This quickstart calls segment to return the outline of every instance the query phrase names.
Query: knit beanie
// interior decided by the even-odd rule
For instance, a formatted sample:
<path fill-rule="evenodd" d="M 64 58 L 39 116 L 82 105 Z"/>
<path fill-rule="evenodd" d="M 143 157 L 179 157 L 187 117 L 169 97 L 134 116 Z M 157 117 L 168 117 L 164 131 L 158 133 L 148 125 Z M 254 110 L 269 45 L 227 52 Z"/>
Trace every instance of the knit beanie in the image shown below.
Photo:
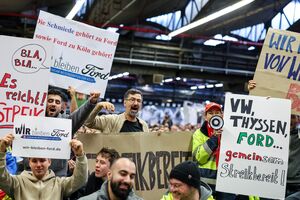
<path fill-rule="evenodd" d="M 195 188 L 199 188 L 200 186 L 200 173 L 197 164 L 191 161 L 186 161 L 177 165 L 171 170 L 170 175 L 170 179 L 172 179 L 173 178 L 183 182 L 184 183 Z"/>

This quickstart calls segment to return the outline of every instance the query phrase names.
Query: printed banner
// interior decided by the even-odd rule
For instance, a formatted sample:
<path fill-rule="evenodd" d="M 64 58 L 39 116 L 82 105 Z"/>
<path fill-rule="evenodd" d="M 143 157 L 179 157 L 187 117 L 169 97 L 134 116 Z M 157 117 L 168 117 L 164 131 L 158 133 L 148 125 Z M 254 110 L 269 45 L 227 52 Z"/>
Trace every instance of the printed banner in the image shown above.
<path fill-rule="evenodd" d="M 12 131 L 14 119 L 17 115 L 28 116 L 45 116 L 45 109 L 47 96 L 49 73 L 50 75 L 49 69 L 52 51 L 52 45 L 43 42 L 30 39 L 4 36 L 0 36 L 0 41 L 1 45 L 0 52 L 1 55 L 0 80 L 0 137 L 1 137 Z"/>
<path fill-rule="evenodd" d="M 300 55 L 300 34 L 292 32 L 272 29 L 270 28 L 265 39 L 263 47 L 258 62 L 255 73 L 254 78 L 257 84 L 256 88 L 250 91 L 250 95 L 267 96 L 282 98 L 291 99 L 292 105 L 291 107 L 293 115 L 294 114 L 300 115 Z"/>
<path fill-rule="evenodd" d="M 104 97 L 109 76 L 118 40 L 118 34 L 81 23 L 63 18 L 40 10 L 40 12 L 35 31 L 34 38 L 40 40 L 45 41 L 54 45 L 53 59 L 51 66 L 50 85 L 67 89 L 69 86 L 73 86 L 76 90 L 76 91 L 88 94 L 92 91 L 100 91 L 102 99 Z"/>
<path fill-rule="evenodd" d="M 13 141 L 12 149 L 12 153 L 14 156 L 29 157 L 45 158 L 66 159 L 70 159 L 70 147 L 69 143 L 71 140 L 71 120 L 69 119 L 56 118 L 46 117 L 35 117 L 17 116 L 15 120 L 14 127 L 14 134 L 15 138 Z"/>
<path fill-rule="evenodd" d="M 95 171 L 95 161 L 96 155 L 100 150 L 101 148 L 106 147 L 114 148 L 123 156 L 131 159 L 136 163 L 137 174 L 135 178 L 135 190 L 137 194 L 145 199 L 160 199 L 167 190 L 168 188 L 168 176 L 172 168 L 176 165 L 186 160 L 192 160 L 191 145 L 192 133 L 188 132 L 172 132 L 168 133 L 163 133 L 159 135 L 155 133 L 134 133 L 126 134 L 124 133 L 111 135 L 97 134 L 79 134 L 78 137 L 84 144 L 84 149 L 89 159 L 89 168 L 90 172 Z"/>
<path fill-rule="evenodd" d="M 218 167 L 218 172 L 216 190 L 231 193 L 236 193 L 246 195 L 253 195 L 261 197 L 276 199 L 280 199 L 285 197 L 285 193 L 287 170 L 288 163 L 290 124 L 291 104 L 290 100 L 284 99 L 251 96 L 227 94 L 225 98 L 224 125 L 221 141 L 220 157 Z"/>

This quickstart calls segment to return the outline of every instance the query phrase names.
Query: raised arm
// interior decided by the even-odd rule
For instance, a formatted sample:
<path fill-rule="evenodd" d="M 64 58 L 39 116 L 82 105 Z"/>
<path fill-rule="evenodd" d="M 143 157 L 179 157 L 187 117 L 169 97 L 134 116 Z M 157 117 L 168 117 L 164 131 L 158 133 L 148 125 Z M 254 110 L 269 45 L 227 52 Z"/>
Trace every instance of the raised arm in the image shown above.
<path fill-rule="evenodd" d="M 72 119 L 72 134 L 74 134 L 83 124 L 89 115 L 95 107 L 97 102 L 100 95 L 100 93 L 96 92 L 92 92 L 91 91 L 89 100 L 80 107 L 69 116 L 70 119 Z"/>
<path fill-rule="evenodd" d="M 77 108 L 78 110 L 78 107 L 76 99 L 76 92 L 75 88 L 74 88 L 70 86 L 69 85 L 68 92 L 71 98 L 70 105 L 70 113 L 73 113 Z"/>
<path fill-rule="evenodd" d="M 16 186 L 18 185 L 17 179 L 10 175 L 7 170 L 6 167 L 6 148 L 10 146 L 11 145 L 14 138 L 15 137 L 11 134 L 7 134 L 7 135 L 2 138 L 1 137 L 0 144 L 0 187 L 6 194 L 11 195 L 12 195 L 15 187 Z"/>
<path fill-rule="evenodd" d="M 85 123 L 86 126 L 90 128 L 97 129 L 102 131 L 107 124 L 107 118 L 105 117 L 99 117 L 97 116 L 99 112 L 103 109 L 105 109 L 111 112 L 114 112 L 115 108 L 113 104 L 108 102 L 99 102 L 92 112 L 91 113 Z"/>
<path fill-rule="evenodd" d="M 62 178 L 64 179 L 62 185 L 64 193 L 64 196 L 68 196 L 83 186 L 84 186 L 87 180 L 88 176 L 88 169 L 87 158 L 84 153 L 83 146 L 83 145 L 79 140 L 73 139 L 72 139 L 70 143 L 72 150 L 76 157 L 76 165 L 74 169 L 73 175 L 70 177 Z"/>

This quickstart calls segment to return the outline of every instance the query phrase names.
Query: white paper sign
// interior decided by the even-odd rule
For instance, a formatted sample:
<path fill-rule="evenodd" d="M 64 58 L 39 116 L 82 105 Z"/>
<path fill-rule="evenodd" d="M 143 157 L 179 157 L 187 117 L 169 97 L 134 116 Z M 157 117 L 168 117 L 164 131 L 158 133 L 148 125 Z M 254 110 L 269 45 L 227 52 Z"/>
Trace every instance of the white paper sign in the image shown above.
<path fill-rule="evenodd" d="M 72 86 L 78 91 L 89 95 L 91 91 L 101 91 L 101 97 L 104 97 L 112 63 L 117 44 L 119 34 L 67 19 L 42 11 L 40 11 L 39 17 L 35 31 L 34 38 L 40 40 L 46 41 L 50 43 L 54 44 L 53 63 L 52 61 L 51 71 L 50 84 L 59 87 L 67 89 L 70 86 Z"/>
<path fill-rule="evenodd" d="M 216 190 L 231 193 L 235 193 L 247 195 L 253 195 L 262 197 L 275 199 L 284 198 L 285 194 L 288 161 L 289 147 L 291 104 L 290 100 L 284 99 L 251 96 L 227 94 L 225 98 L 224 125 L 221 141 L 220 157 L 218 166 L 218 170 Z"/>
<path fill-rule="evenodd" d="M 14 129 L 14 134 L 15 138 L 13 142 L 12 149 L 12 154 L 15 156 L 30 157 L 45 158 L 68 159 L 70 158 L 70 148 L 69 143 L 71 140 L 71 120 L 69 119 L 54 118 L 48 117 L 31 117 L 19 116 L 15 118 Z"/>
<path fill-rule="evenodd" d="M 30 116 L 45 116 L 45 109 L 47 97 L 48 83 L 50 73 L 49 69 L 52 52 L 52 45 L 44 42 L 31 39 L 12 37 L 4 36 L 0 36 L 0 42 L 1 44 L 0 51 L 1 56 L 0 65 L 0 137 L 1 137 L 10 132 L 12 132 L 14 119 L 17 115 Z"/>

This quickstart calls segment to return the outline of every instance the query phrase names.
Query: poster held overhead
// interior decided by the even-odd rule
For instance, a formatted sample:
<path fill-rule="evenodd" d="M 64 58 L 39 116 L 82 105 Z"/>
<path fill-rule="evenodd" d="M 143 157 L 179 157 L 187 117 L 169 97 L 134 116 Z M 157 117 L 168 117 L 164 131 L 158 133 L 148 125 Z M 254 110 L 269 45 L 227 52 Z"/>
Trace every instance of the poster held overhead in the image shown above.
<path fill-rule="evenodd" d="M 270 28 L 267 33 L 255 72 L 254 79 L 256 83 L 256 88 L 250 91 L 250 95 L 263 96 L 268 96 L 282 98 L 291 99 L 292 104 L 291 108 L 292 110 L 292 114 L 300 115 L 300 54 L 300 34 L 298 33 L 287 31 L 272 29 Z"/>
<path fill-rule="evenodd" d="M 42 11 L 40 11 L 34 35 L 34 39 L 45 41 L 54 45 L 53 58 L 51 65 L 50 85 L 66 89 L 70 86 L 74 87 L 77 91 L 88 95 L 92 91 L 100 91 L 102 99 L 104 97 L 109 76 L 118 40 L 119 34 L 102 29 L 64 18 Z"/>

